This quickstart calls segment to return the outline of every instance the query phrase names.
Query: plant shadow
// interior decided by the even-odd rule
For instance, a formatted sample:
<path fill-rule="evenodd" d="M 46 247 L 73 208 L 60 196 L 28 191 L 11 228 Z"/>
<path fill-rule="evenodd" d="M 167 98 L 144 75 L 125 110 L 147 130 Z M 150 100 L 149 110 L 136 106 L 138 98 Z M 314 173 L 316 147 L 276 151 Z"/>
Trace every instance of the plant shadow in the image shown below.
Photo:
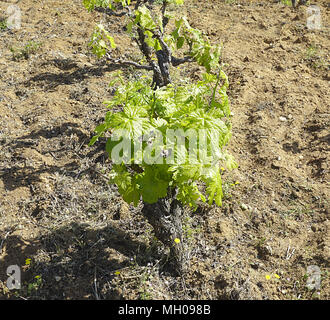
<path fill-rule="evenodd" d="M 120 288 L 115 288 L 110 284 L 118 274 L 117 270 L 128 269 L 139 271 L 149 263 L 159 257 L 155 251 L 144 243 L 135 239 L 130 235 L 111 223 L 100 229 L 94 229 L 84 223 L 74 223 L 52 230 L 41 236 L 28 240 L 24 240 L 13 231 L 10 235 L 3 239 L 0 254 L 0 279 L 4 285 L 8 276 L 6 270 L 10 265 L 18 265 L 21 271 L 21 289 L 16 291 L 16 295 L 30 299 L 125 299 Z M 42 286 L 32 292 L 26 289 L 36 282 L 36 277 L 42 278 Z M 2 293 L 0 289 L 0 301 Z M 11 294 L 10 298 L 14 298 Z"/>
<path fill-rule="evenodd" d="M 52 91 L 60 85 L 71 85 L 82 81 L 91 77 L 99 77 L 103 76 L 106 72 L 110 72 L 115 71 L 123 67 L 116 65 L 106 65 L 88 66 L 78 67 L 76 63 L 70 59 L 53 59 L 46 62 L 46 64 L 52 64 L 56 66 L 62 72 L 56 73 L 50 72 L 46 72 L 38 74 L 23 82 L 22 85 L 29 87 L 36 83 L 43 87 L 47 91 Z M 75 70 L 73 71 L 70 70 L 75 68 Z"/>
<path fill-rule="evenodd" d="M 97 157 L 94 162 L 104 161 L 105 157 L 105 142 L 101 138 L 99 143 L 86 149 L 77 151 L 72 150 L 72 146 L 68 146 L 65 139 L 69 139 L 70 136 L 75 135 L 78 140 L 74 142 L 78 147 L 87 146 L 93 134 L 88 135 L 80 129 L 78 123 L 67 122 L 50 129 L 42 129 L 14 139 L 3 146 L 8 147 L 12 157 L 7 166 L 0 169 L 0 179 L 3 183 L 6 190 L 11 191 L 20 187 L 29 186 L 35 182 L 41 182 L 40 177 L 43 173 L 48 173 L 52 174 L 56 172 L 69 176 L 76 177 L 81 173 L 88 174 L 95 176 L 95 172 L 92 167 L 82 170 L 80 167 L 79 156 L 91 159 Z M 36 150 L 42 156 L 47 156 L 51 155 L 55 159 L 54 163 L 58 163 L 58 165 L 52 165 L 46 164 L 39 166 L 28 165 L 30 159 L 22 154 L 22 151 L 27 149 Z M 38 148 L 41 138 L 47 139 L 49 147 L 43 148 Z M 63 165 L 60 160 L 69 158 L 70 162 Z M 69 152 L 71 152 L 71 157 L 67 157 Z"/>

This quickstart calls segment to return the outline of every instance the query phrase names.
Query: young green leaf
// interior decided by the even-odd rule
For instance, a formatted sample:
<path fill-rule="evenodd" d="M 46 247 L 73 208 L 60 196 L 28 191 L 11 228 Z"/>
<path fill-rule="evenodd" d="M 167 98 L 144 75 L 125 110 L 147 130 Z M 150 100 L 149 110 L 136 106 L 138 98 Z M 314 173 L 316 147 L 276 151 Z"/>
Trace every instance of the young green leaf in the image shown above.
<path fill-rule="evenodd" d="M 155 203 L 158 199 L 166 196 L 168 191 L 169 181 L 163 180 L 160 175 L 157 169 L 157 165 L 153 166 L 147 166 L 143 174 L 139 175 L 137 181 L 140 187 L 141 193 L 143 200 L 148 203 Z"/>

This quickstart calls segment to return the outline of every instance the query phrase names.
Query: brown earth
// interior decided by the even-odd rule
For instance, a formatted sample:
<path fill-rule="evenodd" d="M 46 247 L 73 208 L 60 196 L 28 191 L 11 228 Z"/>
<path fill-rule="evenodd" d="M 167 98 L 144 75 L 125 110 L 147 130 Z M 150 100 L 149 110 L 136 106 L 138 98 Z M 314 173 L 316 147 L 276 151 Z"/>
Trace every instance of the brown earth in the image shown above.
<path fill-rule="evenodd" d="M 299 299 L 330 299 L 329 275 L 330 225 L 328 217 L 329 181 L 329 50 L 329 4 L 326 0 L 314 1 L 321 9 L 322 27 L 319 31 L 306 28 L 306 5 L 295 9 L 279 1 L 191 0 L 178 10 L 186 14 L 194 27 L 204 31 L 214 43 L 224 43 L 223 59 L 230 82 L 229 92 L 233 116 L 233 136 L 230 148 L 240 166 L 236 171 L 224 174 L 226 197 L 223 207 L 201 208 L 194 213 L 187 211 L 184 223 L 185 244 L 190 256 L 190 271 L 182 278 L 173 277 L 160 268 L 164 249 L 152 235 L 152 229 L 139 213 L 139 209 L 124 204 L 114 187 L 106 183 L 110 165 L 104 153 L 104 141 L 92 147 L 86 146 L 96 125 L 102 121 L 106 110 L 102 102 L 111 98 L 112 90 L 108 85 L 114 68 L 97 61 L 89 51 L 87 44 L 95 23 L 107 19 L 100 13 L 87 13 L 79 0 L 57 1 L 26 0 L 17 3 L 22 13 L 22 26 L 20 30 L 0 28 L 0 299 Z M 115 18 L 107 24 L 120 48 L 116 53 L 138 58 L 136 47 L 128 45 L 127 37 Z M 6 285 L 6 268 L 14 263 L 22 267 L 22 289 L 9 291 Z M 308 265 L 317 265 L 321 271 L 321 289 L 309 291 L 306 287 Z M 192 65 L 184 65 L 175 75 L 198 77 L 200 70 Z M 41 44 L 26 57 L 20 55 L 29 40 Z M 4 18 L 6 9 L 13 1 L 1 1 L 0 13 Z M 140 76 L 127 68 L 127 77 Z"/>

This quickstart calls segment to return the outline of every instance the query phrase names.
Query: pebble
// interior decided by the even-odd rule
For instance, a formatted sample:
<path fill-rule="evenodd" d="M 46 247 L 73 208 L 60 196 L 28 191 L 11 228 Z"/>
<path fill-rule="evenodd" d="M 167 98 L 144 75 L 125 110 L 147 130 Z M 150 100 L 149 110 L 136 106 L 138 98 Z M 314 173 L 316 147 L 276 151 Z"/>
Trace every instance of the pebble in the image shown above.
<path fill-rule="evenodd" d="M 61 280 L 61 277 L 59 276 L 55 276 L 55 279 L 57 282 Z"/>
<path fill-rule="evenodd" d="M 283 122 L 287 121 L 287 118 L 283 116 L 281 116 L 280 115 L 279 120 Z"/>
<path fill-rule="evenodd" d="M 241 209 L 245 211 L 246 209 L 247 211 L 248 207 L 246 204 L 242 203 L 240 207 L 241 207 Z"/>
<path fill-rule="evenodd" d="M 250 264 L 253 269 L 258 270 L 261 266 L 262 268 L 263 264 L 258 262 L 254 262 Z"/>

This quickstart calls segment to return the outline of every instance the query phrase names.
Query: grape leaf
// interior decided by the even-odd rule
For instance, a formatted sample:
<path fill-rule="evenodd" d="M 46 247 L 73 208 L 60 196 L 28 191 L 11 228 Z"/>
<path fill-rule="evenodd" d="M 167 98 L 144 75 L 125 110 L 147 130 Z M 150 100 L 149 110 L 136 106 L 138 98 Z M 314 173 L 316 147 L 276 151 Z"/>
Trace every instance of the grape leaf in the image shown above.
<path fill-rule="evenodd" d="M 144 201 L 148 203 L 155 203 L 158 199 L 166 196 L 168 191 L 169 181 L 162 180 L 157 169 L 157 165 L 152 166 L 147 166 L 143 174 L 138 177 L 137 181 L 140 187 L 141 194 Z"/>

